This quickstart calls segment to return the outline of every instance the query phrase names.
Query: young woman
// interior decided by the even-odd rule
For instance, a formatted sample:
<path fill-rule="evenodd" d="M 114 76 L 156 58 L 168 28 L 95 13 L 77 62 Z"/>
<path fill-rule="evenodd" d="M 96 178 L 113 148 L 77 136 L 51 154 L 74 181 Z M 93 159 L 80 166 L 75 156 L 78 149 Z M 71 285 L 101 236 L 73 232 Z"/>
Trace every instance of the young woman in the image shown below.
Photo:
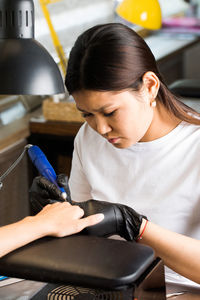
<path fill-rule="evenodd" d="M 84 212 L 81 208 L 77 206 L 73 206 L 66 202 L 62 203 L 58 202 L 56 203 L 47 205 L 36 215 L 27 217 L 20 221 L 0 228 L 0 239 L 1 243 L 0 252 L 0 258 L 4 255 L 37 239 L 41 238 L 45 236 L 49 236 L 62 237 L 76 233 L 80 231 L 87 226 L 91 226 L 100 222 L 103 218 L 103 214 L 98 214 L 84 218 L 83 219 Z"/>
<path fill-rule="evenodd" d="M 137 218 L 132 211 L 130 223 L 124 218 L 127 239 L 135 239 L 142 234 L 143 238 L 141 241 L 153 247 L 157 253 L 170 268 L 196 282 L 200 283 L 200 244 L 199 240 L 200 236 L 200 164 L 199 160 L 200 148 L 200 115 L 177 99 L 167 88 L 158 70 L 153 54 L 142 38 L 131 29 L 121 24 L 112 23 L 95 26 L 80 35 L 71 51 L 69 59 L 65 84 L 70 94 L 74 97 L 77 107 L 82 113 L 86 121 L 78 133 L 75 140 L 72 166 L 69 184 L 73 201 L 81 202 L 91 199 L 123 204 L 120 210 L 128 210 L 123 205 L 131 207 L 152 221 L 147 223 L 143 217 Z M 166 280 L 188 284 L 193 284 L 189 280 L 178 275 L 168 268 L 166 274 Z M 129 235 L 136 223 L 137 226 L 133 238 Z M 107 222 L 108 231 L 111 223 Z"/>
<path fill-rule="evenodd" d="M 82 113 L 86 120 L 75 140 L 72 168 L 69 182 L 72 198 L 76 201 L 84 201 L 88 199 L 95 199 L 126 204 L 146 216 L 153 222 L 169 230 L 199 239 L 200 235 L 200 163 L 199 159 L 200 151 L 200 115 L 179 101 L 167 88 L 159 72 L 153 55 L 143 39 L 138 36 L 134 31 L 121 24 L 106 24 L 91 28 L 78 38 L 70 54 L 66 79 L 66 86 L 69 92 L 74 97 L 77 107 Z M 175 279 L 178 275 L 168 273 L 165 275 Z M 175 261 L 168 265 L 173 266 Z"/>

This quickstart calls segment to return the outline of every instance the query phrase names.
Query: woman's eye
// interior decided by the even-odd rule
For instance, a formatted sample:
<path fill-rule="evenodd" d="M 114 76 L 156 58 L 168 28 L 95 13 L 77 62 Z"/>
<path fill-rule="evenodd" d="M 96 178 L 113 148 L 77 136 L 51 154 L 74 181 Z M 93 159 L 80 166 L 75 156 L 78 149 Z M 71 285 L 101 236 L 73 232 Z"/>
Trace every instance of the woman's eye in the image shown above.
<path fill-rule="evenodd" d="M 91 113 L 82 112 L 81 115 L 85 118 L 93 116 L 93 114 Z M 116 111 L 115 109 L 114 111 L 113 111 L 109 113 L 104 113 L 102 114 L 106 117 L 113 116 Z"/>
<path fill-rule="evenodd" d="M 109 117 L 109 116 L 113 116 L 116 111 L 115 109 L 114 111 L 113 111 L 109 113 L 104 113 L 104 116 Z"/>
<path fill-rule="evenodd" d="M 85 118 L 92 116 L 92 114 L 90 113 L 81 113 L 81 115 Z"/>

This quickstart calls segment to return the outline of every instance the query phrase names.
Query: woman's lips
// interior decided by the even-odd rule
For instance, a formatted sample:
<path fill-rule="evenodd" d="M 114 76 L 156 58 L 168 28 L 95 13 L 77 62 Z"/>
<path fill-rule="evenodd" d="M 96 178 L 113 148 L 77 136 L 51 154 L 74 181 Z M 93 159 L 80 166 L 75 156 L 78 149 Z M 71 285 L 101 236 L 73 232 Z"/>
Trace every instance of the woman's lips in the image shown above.
<path fill-rule="evenodd" d="M 112 138 L 108 139 L 108 142 L 112 144 L 114 144 L 118 142 L 119 140 L 119 138 Z"/>

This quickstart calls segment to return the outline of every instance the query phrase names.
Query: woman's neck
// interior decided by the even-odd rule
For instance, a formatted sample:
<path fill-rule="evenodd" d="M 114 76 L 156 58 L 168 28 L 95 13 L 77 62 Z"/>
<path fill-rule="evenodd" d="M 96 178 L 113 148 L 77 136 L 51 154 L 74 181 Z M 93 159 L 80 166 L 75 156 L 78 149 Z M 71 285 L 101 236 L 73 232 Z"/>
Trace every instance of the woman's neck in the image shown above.
<path fill-rule="evenodd" d="M 181 120 L 176 117 L 171 113 L 161 104 L 157 102 L 157 105 L 154 110 L 154 114 L 153 119 L 147 131 L 143 137 L 140 141 L 141 142 L 145 142 L 152 141 L 156 139 L 160 138 L 166 135 L 170 132 L 181 123 L 182 120 Z"/>

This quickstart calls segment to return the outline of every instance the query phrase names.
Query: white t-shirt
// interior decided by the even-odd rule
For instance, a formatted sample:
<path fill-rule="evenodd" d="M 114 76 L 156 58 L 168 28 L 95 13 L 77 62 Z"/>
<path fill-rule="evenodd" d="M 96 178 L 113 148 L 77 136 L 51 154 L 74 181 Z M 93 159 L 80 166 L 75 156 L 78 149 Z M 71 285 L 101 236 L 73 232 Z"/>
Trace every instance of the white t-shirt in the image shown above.
<path fill-rule="evenodd" d="M 140 213 L 147 216 L 149 220 L 170 230 L 195 238 L 200 239 L 200 130 L 200 126 L 190 124 L 183 122 L 165 136 L 150 142 L 139 142 L 126 149 L 119 149 L 115 147 L 97 133 L 86 123 L 81 127 L 75 139 L 72 167 L 69 182 L 70 187 L 73 200 L 78 202 L 93 199 L 125 204 L 131 207 Z M 190 281 L 175 273 L 168 270 L 166 274 L 166 280 L 176 282 L 185 283 L 189 284 Z"/>

